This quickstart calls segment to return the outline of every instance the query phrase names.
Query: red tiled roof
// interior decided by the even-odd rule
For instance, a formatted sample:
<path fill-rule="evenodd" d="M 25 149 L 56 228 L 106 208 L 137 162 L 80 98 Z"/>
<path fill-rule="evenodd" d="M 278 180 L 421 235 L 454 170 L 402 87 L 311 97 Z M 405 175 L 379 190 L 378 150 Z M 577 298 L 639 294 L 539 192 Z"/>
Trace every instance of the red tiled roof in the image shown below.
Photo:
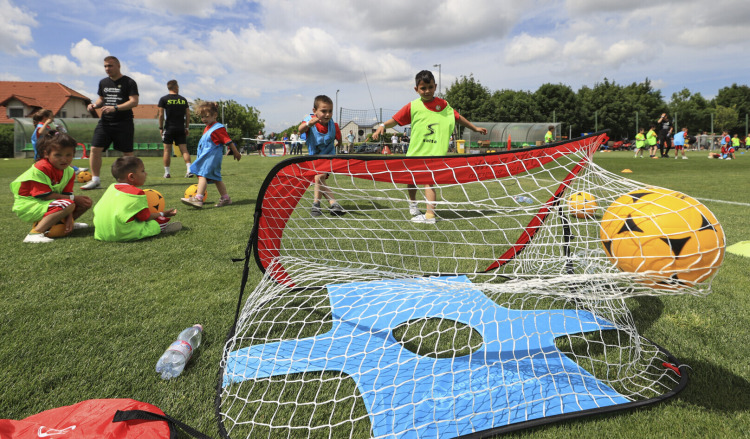
<path fill-rule="evenodd" d="M 78 92 L 60 83 L 52 82 L 0 81 L 0 123 L 12 123 L 14 120 L 7 118 L 7 111 L 5 106 L 10 99 L 14 98 L 19 100 L 28 106 L 51 109 L 57 115 L 61 108 L 71 99 L 80 99 L 87 103 L 92 102 L 89 98 Z"/>

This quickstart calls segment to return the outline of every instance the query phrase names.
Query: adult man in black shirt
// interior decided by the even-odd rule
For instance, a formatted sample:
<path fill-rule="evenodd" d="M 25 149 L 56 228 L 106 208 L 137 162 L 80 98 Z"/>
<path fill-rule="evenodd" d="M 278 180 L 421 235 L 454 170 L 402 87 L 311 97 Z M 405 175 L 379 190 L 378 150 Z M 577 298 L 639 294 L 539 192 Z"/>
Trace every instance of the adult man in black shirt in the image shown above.
<path fill-rule="evenodd" d="M 170 168 L 173 142 L 178 146 L 185 162 L 187 170 L 185 177 L 193 177 L 194 175 L 189 171 L 191 163 L 190 155 L 187 149 L 186 140 L 189 129 L 190 117 L 190 112 L 189 105 L 186 99 L 179 94 L 179 86 L 176 80 L 167 81 L 168 94 L 160 98 L 158 105 L 158 115 L 160 132 L 162 137 L 164 146 L 163 161 L 165 170 L 164 178 L 170 178 Z"/>
<path fill-rule="evenodd" d="M 660 129 L 658 137 L 658 143 L 661 157 L 668 157 L 668 153 L 672 146 L 672 136 L 673 128 L 671 122 L 668 117 L 666 113 L 663 113 L 660 118 L 657 122 L 657 125 Z M 664 148 L 666 144 L 666 152 Z"/>
<path fill-rule="evenodd" d="M 90 166 L 93 176 L 92 180 L 80 188 L 86 190 L 100 188 L 100 173 L 102 162 L 102 155 L 113 143 L 115 150 L 121 151 L 124 156 L 133 156 L 134 125 L 132 109 L 138 105 L 139 95 L 136 82 L 131 78 L 120 73 L 120 61 L 115 56 L 106 56 L 104 60 L 104 69 L 108 77 L 101 80 L 99 84 L 97 101 L 88 105 L 89 111 L 102 108 L 101 117 L 94 132 L 90 154 Z"/>

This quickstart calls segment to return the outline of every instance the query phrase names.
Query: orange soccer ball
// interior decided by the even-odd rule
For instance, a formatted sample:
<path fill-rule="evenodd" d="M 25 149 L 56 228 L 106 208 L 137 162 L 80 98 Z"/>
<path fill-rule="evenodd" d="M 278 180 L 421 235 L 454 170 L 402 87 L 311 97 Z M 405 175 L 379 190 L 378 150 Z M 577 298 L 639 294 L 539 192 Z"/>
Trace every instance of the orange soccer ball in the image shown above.
<path fill-rule="evenodd" d="M 600 223 L 600 237 L 607 255 L 612 263 L 622 270 L 641 274 L 642 282 L 655 288 L 674 289 L 708 280 L 714 275 L 723 261 L 725 245 L 725 236 L 721 226 L 714 215 L 700 202 L 680 192 L 657 188 L 647 188 L 632 191 L 616 199 L 605 212 Z"/>
<path fill-rule="evenodd" d="M 61 221 L 51 227 L 47 232 L 46 236 L 50 238 L 58 238 L 68 236 L 70 232 L 66 233 L 65 229 L 66 223 L 65 225 L 66 218 L 63 218 Z M 32 231 L 37 227 L 38 221 L 35 221 L 32 226 Z"/>
<path fill-rule="evenodd" d="M 576 192 L 569 197 L 568 202 L 568 210 L 569 214 L 579 218 L 593 217 L 596 213 L 598 206 L 595 197 L 589 193 L 585 192 Z"/>
<path fill-rule="evenodd" d="M 145 189 L 144 191 L 146 195 L 148 203 L 149 210 L 153 213 L 163 212 L 165 208 L 165 202 L 164 198 L 161 193 L 153 189 Z"/>

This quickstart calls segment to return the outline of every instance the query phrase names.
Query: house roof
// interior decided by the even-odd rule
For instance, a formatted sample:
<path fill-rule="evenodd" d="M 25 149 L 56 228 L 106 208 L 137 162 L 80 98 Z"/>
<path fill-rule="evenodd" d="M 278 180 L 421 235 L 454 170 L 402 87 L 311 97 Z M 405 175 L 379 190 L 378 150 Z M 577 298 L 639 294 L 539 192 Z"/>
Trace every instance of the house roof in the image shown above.
<path fill-rule="evenodd" d="M 81 99 L 87 104 L 91 102 L 89 98 L 78 92 L 58 82 L 35 82 L 13 81 L 0 81 L 0 113 L 0 123 L 11 123 L 14 121 L 8 118 L 5 109 L 7 102 L 14 98 L 31 107 L 46 108 L 51 110 L 54 114 L 58 114 L 61 108 L 71 99 Z"/>

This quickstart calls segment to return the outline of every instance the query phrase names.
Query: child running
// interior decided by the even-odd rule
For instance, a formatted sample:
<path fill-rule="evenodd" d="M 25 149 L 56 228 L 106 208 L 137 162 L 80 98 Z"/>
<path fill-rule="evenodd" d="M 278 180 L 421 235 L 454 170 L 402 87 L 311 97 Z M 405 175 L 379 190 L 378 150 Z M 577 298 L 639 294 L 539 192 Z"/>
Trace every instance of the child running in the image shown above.
<path fill-rule="evenodd" d="M 314 100 L 313 113 L 307 116 L 299 126 L 298 131 L 300 135 L 304 135 L 309 155 L 334 155 L 336 151 L 336 144 L 341 142 L 341 135 L 338 125 L 332 120 L 333 112 L 333 101 L 327 95 L 319 95 Z M 314 176 L 314 198 L 310 216 L 317 217 L 323 214 L 320 205 L 321 195 L 329 201 L 329 213 L 336 216 L 347 214 L 345 210 L 336 200 L 326 182 L 329 174 L 325 173 Z"/>
<path fill-rule="evenodd" d="M 204 196 L 208 183 L 214 183 L 221 197 L 214 207 L 221 207 L 231 204 L 231 199 L 228 195 L 226 185 L 222 180 L 221 171 L 224 153 L 224 146 L 228 147 L 235 160 L 239 161 L 242 157 L 222 124 L 217 122 L 218 112 L 218 105 L 214 102 L 202 102 L 197 108 L 197 112 L 206 127 L 198 145 L 197 157 L 190 167 L 189 172 L 198 176 L 198 181 L 196 195 L 188 198 L 181 198 L 182 203 L 198 208 L 203 208 Z"/>
<path fill-rule="evenodd" d="M 110 169 L 117 182 L 110 185 L 94 208 L 95 239 L 103 241 L 111 241 L 118 242 L 138 240 L 164 233 L 176 232 L 182 228 L 181 222 L 169 222 L 169 218 L 177 214 L 176 209 L 169 209 L 162 212 L 151 212 L 149 208 L 146 194 L 140 187 L 145 183 L 147 176 L 142 160 L 134 156 L 125 156 L 117 158 Z"/>
<path fill-rule="evenodd" d="M 397 125 L 402 126 L 410 124 L 412 128 L 407 157 L 438 156 L 447 154 L 450 138 L 456 123 L 478 133 L 487 134 L 487 129 L 477 127 L 451 108 L 445 100 L 434 96 L 436 85 L 432 72 L 424 70 L 416 74 L 415 81 L 416 85 L 414 89 L 420 97 L 406 105 L 385 123 L 381 123 L 372 136 L 375 141 L 387 129 Z M 425 195 L 427 202 L 426 213 L 421 215 L 416 200 L 417 186 L 409 184 L 408 188 L 410 207 L 411 221 L 417 223 L 433 224 L 438 220 L 435 213 L 436 193 L 432 185 L 425 185 Z"/>
<path fill-rule="evenodd" d="M 75 197 L 73 193 L 74 183 L 74 170 L 70 165 L 73 159 L 77 142 L 66 133 L 46 132 L 37 143 L 37 151 L 41 158 L 29 169 L 11 183 L 10 188 L 14 195 L 14 203 L 12 209 L 20 219 L 30 222 L 39 221 L 23 241 L 29 243 L 48 243 L 55 240 L 46 236 L 51 227 L 65 219 L 65 234 L 69 233 L 74 229 L 81 229 L 89 226 L 84 223 L 75 223 L 74 219 L 78 218 L 92 206 L 92 200 L 86 196 Z"/>

